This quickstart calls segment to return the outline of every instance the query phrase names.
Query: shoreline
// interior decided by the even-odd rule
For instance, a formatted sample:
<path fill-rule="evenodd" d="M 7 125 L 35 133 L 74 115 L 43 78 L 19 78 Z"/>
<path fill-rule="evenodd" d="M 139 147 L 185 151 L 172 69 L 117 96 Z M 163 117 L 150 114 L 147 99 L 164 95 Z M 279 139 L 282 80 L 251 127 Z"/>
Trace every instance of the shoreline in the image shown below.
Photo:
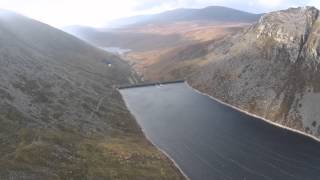
<path fill-rule="evenodd" d="M 173 165 L 181 174 L 186 180 L 191 180 L 185 173 L 174 159 L 166 152 L 157 145 L 154 143 L 153 142 L 149 137 L 150 136 L 147 136 L 144 129 L 139 125 L 141 129 L 143 134 L 150 143 L 159 151 L 165 155 L 168 159 L 169 160 L 170 160 Z"/>
<path fill-rule="evenodd" d="M 320 139 L 316 137 L 299 130 L 288 127 L 278 123 L 272 121 L 257 115 L 244 110 L 232 105 L 225 102 L 208 94 L 202 92 L 197 89 L 192 87 L 187 81 L 185 81 L 186 85 L 193 90 L 200 94 L 208 97 L 226 106 L 238 111 L 255 118 L 263 121 L 267 123 L 277 127 L 280 128 L 293 132 L 297 134 L 305 136 L 320 143 Z"/>
<path fill-rule="evenodd" d="M 131 115 L 133 116 L 136 122 L 139 126 L 143 134 L 147 141 L 151 143 L 153 147 L 154 147 L 160 152 L 166 156 L 170 162 L 186 180 L 191 180 L 185 173 L 181 168 L 177 162 L 166 152 L 153 142 L 149 136 L 147 135 L 145 131 L 142 127 L 138 122 L 136 117 L 131 111 L 129 106 L 125 100 L 124 100 L 123 96 L 120 91 L 121 89 L 118 88 L 119 92 L 121 95 L 121 97 Z M 156 83 L 152 84 L 155 85 L 156 85 Z M 141 87 L 145 87 L 143 86 L 138 86 Z M 173 82 L 169 83 L 172 84 L 172 83 Z M 128 88 L 123 88 L 126 89 Z M 182 83 L 181 81 L 180 83 Z"/>
<path fill-rule="evenodd" d="M 252 117 L 263 121 L 275 127 L 276 128 L 280 128 L 284 130 L 286 130 L 311 139 L 317 142 L 320 142 L 320 139 L 316 138 L 316 137 L 296 129 L 291 128 L 277 123 L 257 115 L 244 110 L 232 105 L 225 102 L 219 99 L 202 92 L 195 88 L 194 88 L 186 81 L 178 80 L 180 81 L 173 81 L 165 83 L 160 83 L 164 84 L 185 83 L 186 84 L 188 88 L 190 88 L 197 93 L 204 96 L 208 97 L 213 100 L 221 104 Z M 134 117 L 136 122 L 139 126 L 144 136 L 156 149 L 162 153 L 170 160 L 172 164 L 180 173 L 187 180 L 191 180 L 185 173 L 181 168 L 177 162 L 164 150 L 162 149 L 152 141 L 150 137 L 147 135 L 145 131 L 138 122 L 136 117 L 131 111 L 130 107 L 124 99 L 123 96 L 120 91 L 122 88 L 118 88 L 118 89 L 125 104 L 132 116 Z M 138 86 L 136 85 L 132 86 L 132 88 L 141 87 L 145 87 L 150 86 L 159 85 L 159 83 L 149 83 L 147 84 L 142 84 Z M 130 88 L 129 86 L 122 89 L 126 89 Z"/>

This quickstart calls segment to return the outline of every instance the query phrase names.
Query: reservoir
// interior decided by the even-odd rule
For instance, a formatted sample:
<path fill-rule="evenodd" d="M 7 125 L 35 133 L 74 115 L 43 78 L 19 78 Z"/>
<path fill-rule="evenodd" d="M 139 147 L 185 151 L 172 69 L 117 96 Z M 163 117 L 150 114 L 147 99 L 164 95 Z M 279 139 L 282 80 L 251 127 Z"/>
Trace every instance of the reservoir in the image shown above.
<path fill-rule="evenodd" d="M 192 180 L 320 180 L 320 143 L 312 138 L 272 125 L 260 119 L 250 116 L 223 104 L 197 92 L 184 83 L 169 84 L 122 89 L 120 91 L 128 107 L 138 122 L 148 138 L 158 147 L 170 156 L 183 172 Z"/>

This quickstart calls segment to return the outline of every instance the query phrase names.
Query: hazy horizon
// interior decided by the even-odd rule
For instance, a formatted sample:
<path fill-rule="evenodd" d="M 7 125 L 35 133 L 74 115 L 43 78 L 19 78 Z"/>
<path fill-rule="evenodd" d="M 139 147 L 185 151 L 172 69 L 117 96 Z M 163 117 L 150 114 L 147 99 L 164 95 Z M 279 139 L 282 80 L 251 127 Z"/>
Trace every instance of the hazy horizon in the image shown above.
<path fill-rule="evenodd" d="M 85 0 L 81 1 L 71 0 L 57 0 L 53 1 L 45 0 L 30 0 L 26 1 L 20 0 L 2 0 L 0 3 L 0 9 L 4 9 L 16 12 L 59 28 L 71 25 L 77 25 L 98 27 L 105 26 L 109 22 L 116 19 L 138 15 L 159 13 L 165 11 L 180 8 L 203 8 L 209 6 L 223 6 L 253 13 L 260 13 L 300 6 L 313 6 L 320 7 L 320 3 L 316 0 L 304 0 L 300 1 L 296 0 L 249 0 L 244 2 L 239 0 L 231 1 L 233 0 L 139 0 L 119 0 L 112 3 L 101 0 Z"/>

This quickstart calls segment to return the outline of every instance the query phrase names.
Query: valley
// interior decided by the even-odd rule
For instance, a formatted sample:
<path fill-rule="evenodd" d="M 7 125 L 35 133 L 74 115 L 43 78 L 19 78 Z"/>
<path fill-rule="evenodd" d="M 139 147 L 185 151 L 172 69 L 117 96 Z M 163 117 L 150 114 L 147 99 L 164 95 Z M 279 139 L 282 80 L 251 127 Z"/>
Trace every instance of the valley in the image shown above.
<path fill-rule="evenodd" d="M 135 32 L 165 36 L 175 34 L 189 41 L 176 44 L 168 44 L 164 47 L 157 46 L 153 47 L 148 44 L 148 48 L 144 49 L 134 50 L 126 55 L 126 59 L 141 76 L 146 81 L 154 82 L 159 81 L 169 81 L 179 79 L 185 79 L 195 88 L 227 103 L 282 125 L 319 137 L 319 116 L 315 107 L 318 97 L 318 88 L 319 36 L 319 10 L 313 7 L 306 7 L 292 8 L 260 15 L 246 14 L 245 19 L 237 18 L 237 22 L 224 19 L 224 22 L 212 20 L 195 21 L 193 17 L 187 22 L 178 18 L 165 23 L 159 22 L 158 18 L 162 19 L 162 14 L 153 16 L 145 22 L 122 26 L 118 31 L 123 32 Z M 169 11 L 168 13 L 178 15 L 189 11 L 188 10 L 178 11 Z M 232 13 L 227 9 L 222 8 L 219 12 L 223 14 Z M 252 17 L 250 21 L 246 21 L 248 17 Z M 220 7 L 210 7 L 214 9 Z M 157 41 L 153 42 L 158 45 Z"/>
<path fill-rule="evenodd" d="M 151 180 L 178 180 L 182 179 L 203 180 L 302 180 L 320 180 L 320 155 L 319 151 L 320 123 L 320 10 L 311 6 L 289 8 L 265 13 L 253 13 L 221 6 L 211 6 L 196 8 L 186 8 L 178 8 L 149 14 L 111 20 L 115 12 L 85 12 L 80 24 L 94 24 L 100 19 L 108 18 L 108 25 L 99 27 L 67 24 L 61 30 L 36 20 L 14 12 L 0 9 L 0 179 L 7 180 Z M 137 2 L 114 10 L 129 15 L 129 9 L 139 9 Z M 88 23 L 92 14 L 96 17 Z M 66 16 L 64 20 L 74 17 Z"/>
<path fill-rule="evenodd" d="M 125 58 L 139 74 L 143 76 L 146 81 L 169 80 L 173 80 L 182 74 L 187 74 L 192 72 L 192 67 L 196 66 L 200 63 L 198 58 L 204 57 L 207 53 L 207 46 L 214 41 L 236 33 L 251 25 L 254 22 L 258 20 L 261 14 L 253 14 L 219 6 L 213 6 L 198 10 L 192 9 L 179 9 L 145 17 L 134 17 L 127 19 L 119 19 L 122 25 L 118 28 L 112 29 L 108 29 L 100 28 L 96 29 L 88 27 L 75 26 L 71 26 L 64 28 L 65 31 L 74 35 L 96 46 L 114 46 L 133 50 L 127 54 Z M 228 14 L 227 19 L 224 15 Z M 136 23 L 130 24 L 131 21 Z M 189 61 L 195 59 L 193 62 Z"/>

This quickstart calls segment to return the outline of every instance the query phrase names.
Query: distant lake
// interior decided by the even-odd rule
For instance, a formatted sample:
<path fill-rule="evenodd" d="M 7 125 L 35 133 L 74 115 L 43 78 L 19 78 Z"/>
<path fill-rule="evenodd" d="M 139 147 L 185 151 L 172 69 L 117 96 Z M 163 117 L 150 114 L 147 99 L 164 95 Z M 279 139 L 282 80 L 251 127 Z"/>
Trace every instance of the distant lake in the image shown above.
<path fill-rule="evenodd" d="M 308 137 L 275 126 L 268 123 L 245 114 L 222 104 L 208 97 L 198 93 L 184 83 L 179 83 L 160 86 L 152 86 L 124 89 L 120 90 L 128 107 L 135 117 L 140 125 L 152 142 L 167 153 L 179 166 L 188 177 L 193 180 L 320 180 L 320 143 Z"/>
<path fill-rule="evenodd" d="M 125 49 L 118 47 L 99 47 L 102 49 L 108 52 L 118 55 L 123 55 L 131 51 L 130 49 Z"/>

